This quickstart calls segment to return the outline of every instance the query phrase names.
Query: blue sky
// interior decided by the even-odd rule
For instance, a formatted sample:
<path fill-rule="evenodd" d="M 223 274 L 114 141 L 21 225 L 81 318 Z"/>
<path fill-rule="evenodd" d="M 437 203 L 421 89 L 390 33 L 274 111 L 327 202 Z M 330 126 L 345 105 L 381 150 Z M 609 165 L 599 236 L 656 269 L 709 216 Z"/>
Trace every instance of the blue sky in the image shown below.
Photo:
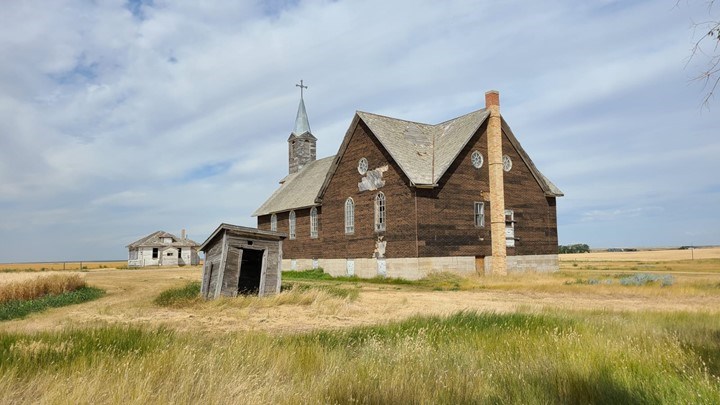
<path fill-rule="evenodd" d="M 692 23 L 719 16 L 702 1 L 445 1 L 274 1 L 270 2 L 184 1 L 55 1 L 50 3 L 37 1 L 7 2 L 0 13 L 0 201 L 0 262 L 126 258 L 126 244 L 159 229 L 178 234 L 183 227 L 199 243 L 221 222 L 255 226 L 251 212 L 267 198 L 287 171 L 287 137 L 293 128 L 299 95 L 295 83 L 304 78 L 306 107 L 321 158 L 335 153 L 356 109 L 432 124 L 484 107 L 485 90 L 500 90 L 502 113 L 538 167 L 567 194 L 558 203 L 560 243 L 587 243 L 593 247 L 720 244 L 720 101 L 703 108 L 703 84 L 689 80 L 703 70 L 703 58 L 687 61 L 698 34 Z"/>

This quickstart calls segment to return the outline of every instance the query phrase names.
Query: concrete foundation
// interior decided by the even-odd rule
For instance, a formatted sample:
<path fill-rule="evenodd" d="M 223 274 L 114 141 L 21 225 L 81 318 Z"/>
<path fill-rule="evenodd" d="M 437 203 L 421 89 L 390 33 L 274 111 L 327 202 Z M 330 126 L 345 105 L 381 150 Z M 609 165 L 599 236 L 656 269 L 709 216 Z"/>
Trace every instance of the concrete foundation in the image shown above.
<path fill-rule="evenodd" d="M 484 259 L 484 268 L 476 269 L 476 258 L 472 256 L 457 256 L 455 257 L 398 258 L 392 259 L 384 259 L 385 263 L 384 271 L 386 277 L 414 280 L 421 279 L 434 272 L 450 272 L 465 276 L 477 275 L 492 275 L 492 261 L 490 255 Z M 382 264 L 378 265 L 378 259 L 372 258 L 357 258 L 353 259 L 316 259 L 319 266 L 327 273 L 335 277 L 354 275 L 361 278 L 372 278 L 381 275 L 383 270 Z M 508 274 L 519 274 L 529 272 L 547 273 L 557 271 L 559 267 L 558 255 L 529 255 L 525 256 L 506 256 Z M 295 259 L 296 270 L 307 270 L 313 268 L 313 259 Z M 291 259 L 282 259 L 282 271 L 292 270 Z"/>

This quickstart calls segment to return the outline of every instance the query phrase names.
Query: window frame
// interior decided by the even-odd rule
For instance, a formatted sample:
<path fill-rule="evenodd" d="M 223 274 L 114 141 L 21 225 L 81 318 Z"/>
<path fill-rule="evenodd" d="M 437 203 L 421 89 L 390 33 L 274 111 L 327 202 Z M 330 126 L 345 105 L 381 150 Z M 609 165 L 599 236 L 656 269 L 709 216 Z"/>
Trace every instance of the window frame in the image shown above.
<path fill-rule="evenodd" d="M 289 214 L 288 227 L 289 225 L 288 232 L 288 237 L 291 241 L 292 240 L 296 239 L 296 215 L 294 210 L 291 210 Z"/>
<path fill-rule="evenodd" d="M 319 226 L 317 207 L 312 207 L 310 211 L 310 237 L 314 239 L 318 238 L 319 234 Z"/>
<path fill-rule="evenodd" d="M 276 232 L 277 230 L 277 216 L 274 212 L 272 215 L 271 213 L 270 224 L 270 230 Z"/>
<path fill-rule="evenodd" d="M 355 228 L 354 224 L 355 222 L 355 217 L 354 210 L 355 206 L 354 201 L 351 197 L 348 197 L 345 202 L 345 210 L 344 208 L 345 216 L 345 234 L 348 235 L 354 234 Z"/>
<path fill-rule="evenodd" d="M 375 232 L 382 232 L 386 231 L 387 213 L 386 198 L 383 192 L 378 192 L 375 197 L 374 208 L 374 218 L 375 222 L 374 226 Z"/>
<path fill-rule="evenodd" d="M 484 214 L 485 202 L 483 201 L 475 201 L 474 204 L 474 224 L 476 228 L 485 228 L 485 212 Z"/>

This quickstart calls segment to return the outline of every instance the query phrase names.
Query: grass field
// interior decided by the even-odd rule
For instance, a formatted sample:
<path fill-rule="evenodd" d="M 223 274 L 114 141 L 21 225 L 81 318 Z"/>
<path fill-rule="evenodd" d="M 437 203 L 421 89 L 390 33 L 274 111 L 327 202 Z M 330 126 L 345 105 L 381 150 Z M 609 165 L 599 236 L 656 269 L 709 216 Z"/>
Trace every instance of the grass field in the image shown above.
<path fill-rule="evenodd" d="M 720 403 L 720 258 L 689 260 L 571 260 L 564 256 L 558 274 L 458 279 L 445 273 L 417 283 L 367 283 L 355 280 L 284 279 L 285 290 L 279 296 L 226 298 L 208 302 L 193 298 L 201 268 L 115 270 L 99 269 L 79 273 L 88 284 L 107 291 L 99 300 L 31 315 L 26 319 L 0 322 L 0 391 L 8 403 L 165 403 L 226 402 L 271 403 Z M 1 273 L 0 282 L 33 276 L 29 273 Z M 643 280 L 643 286 L 621 280 Z"/>

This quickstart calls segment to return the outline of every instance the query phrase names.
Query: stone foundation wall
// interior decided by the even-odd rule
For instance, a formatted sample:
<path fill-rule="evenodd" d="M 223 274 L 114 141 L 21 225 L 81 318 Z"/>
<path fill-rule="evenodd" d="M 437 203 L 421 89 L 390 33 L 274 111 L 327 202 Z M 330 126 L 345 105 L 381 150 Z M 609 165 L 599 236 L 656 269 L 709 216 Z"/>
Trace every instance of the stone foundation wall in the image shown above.
<path fill-rule="evenodd" d="M 508 274 L 520 274 L 528 272 L 545 273 L 555 272 L 559 270 L 559 260 L 557 254 L 551 254 L 549 255 L 535 255 L 513 256 L 507 256 L 507 270 Z M 492 274 L 490 257 L 486 257 L 484 262 L 485 272 L 486 276 Z"/>

